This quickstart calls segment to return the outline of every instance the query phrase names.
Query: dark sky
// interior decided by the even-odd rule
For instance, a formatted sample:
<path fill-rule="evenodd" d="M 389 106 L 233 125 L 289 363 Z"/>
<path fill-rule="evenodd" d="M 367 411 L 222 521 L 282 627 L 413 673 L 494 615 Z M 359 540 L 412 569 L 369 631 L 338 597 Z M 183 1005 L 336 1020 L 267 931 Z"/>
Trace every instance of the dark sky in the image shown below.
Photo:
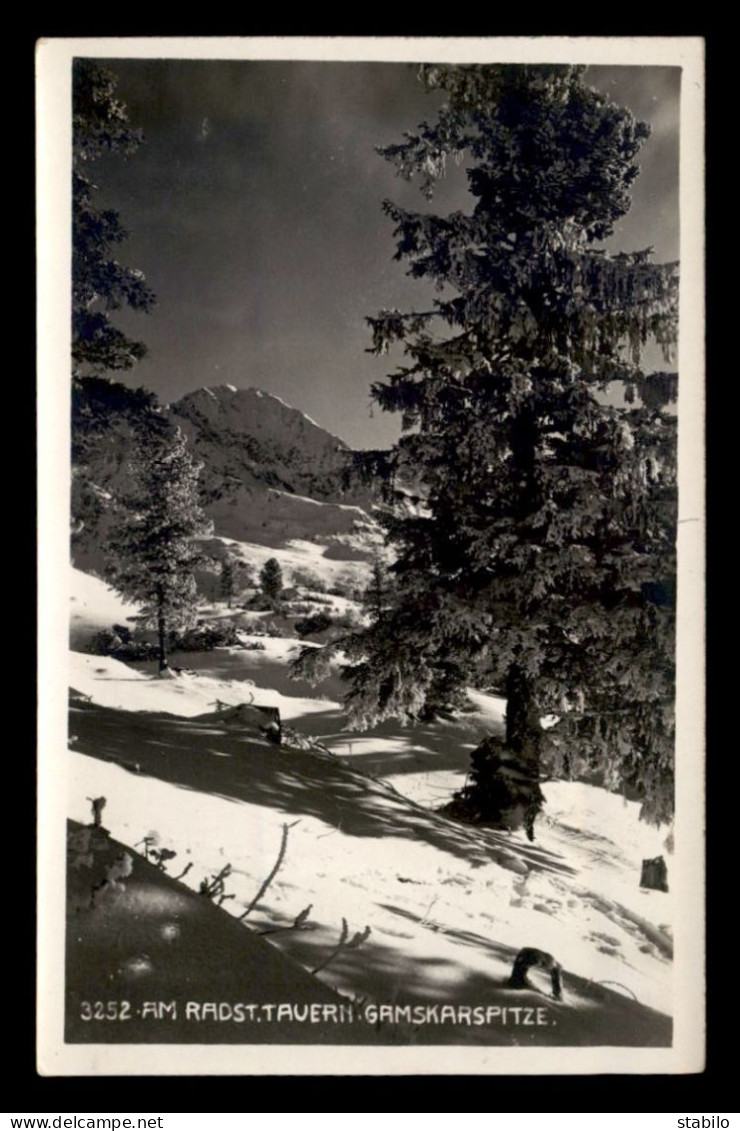
<path fill-rule="evenodd" d="M 355 447 L 387 446 L 399 435 L 397 418 L 370 409 L 370 384 L 391 372 L 394 362 L 365 353 L 370 341 L 365 318 L 385 306 L 407 309 L 429 300 L 423 284 L 406 279 L 404 265 L 395 261 L 391 225 L 380 208 L 386 196 L 415 208 L 427 207 L 417 188 L 402 183 L 373 147 L 395 141 L 435 111 L 435 96 L 423 94 L 412 66 L 395 63 L 315 63 L 252 61 L 117 59 L 108 64 L 119 80 L 118 95 L 127 106 L 132 124 L 143 127 L 146 143 L 130 158 L 110 157 L 95 166 L 100 202 L 119 211 L 130 236 L 119 252 L 122 261 L 142 269 L 158 301 L 152 313 L 116 315 L 119 326 L 148 345 L 150 355 L 122 379 L 154 389 L 165 403 L 203 385 L 256 386 L 277 394 Z M 662 67 L 593 67 L 586 79 L 651 124 L 652 134 L 641 154 L 642 173 L 635 185 L 632 209 L 610 242 L 626 250 L 654 245 L 657 259 L 678 259 L 678 155 L 680 70 Z M 439 189 L 433 208 L 467 207 L 458 170 Z"/>

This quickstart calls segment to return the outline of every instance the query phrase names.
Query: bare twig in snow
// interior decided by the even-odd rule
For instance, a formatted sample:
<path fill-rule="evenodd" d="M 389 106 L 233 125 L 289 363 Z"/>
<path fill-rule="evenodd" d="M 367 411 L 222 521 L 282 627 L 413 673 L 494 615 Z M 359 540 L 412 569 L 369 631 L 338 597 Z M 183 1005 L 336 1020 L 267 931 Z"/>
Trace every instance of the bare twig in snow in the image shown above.
<path fill-rule="evenodd" d="M 348 942 L 348 925 L 346 919 L 342 917 L 342 928 L 337 946 L 329 955 L 329 956 L 310 972 L 314 975 L 328 966 L 342 951 L 356 948 L 366 941 L 371 932 L 370 927 L 366 926 L 364 930 L 360 932 L 356 932 Z"/>
<path fill-rule="evenodd" d="M 101 796 L 96 798 L 87 798 L 91 803 L 93 819 L 93 825 L 97 828 L 101 827 L 102 821 L 102 812 L 106 805 L 106 798 Z"/>
<path fill-rule="evenodd" d="M 231 864 L 227 863 L 219 873 L 213 875 L 210 880 L 205 879 L 200 882 L 199 893 L 211 899 L 215 899 L 223 895 L 225 890 L 224 880 L 231 874 L 232 868 Z"/>
<path fill-rule="evenodd" d="M 316 839 L 322 839 L 329 836 L 333 835 L 337 832 L 341 832 L 341 819 L 335 828 L 333 828 L 328 832 L 324 834 L 318 834 Z"/>
<path fill-rule="evenodd" d="M 639 1002 L 639 1000 L 634 992 L 629 988 L 619 982 L 610 980 L 596 982 L 596 984 L 603 985 L 611 985 L 620 987 L 623 990 L 630 995 L 635 1002 Z"/>
<path fill-rule="evenodd" d="M 297 821 L 289 825 L 283 823 L 283 828 L 281 844 L 276 863 L 254 898 L 243 913 L 238 918 L 241 920 L 245 919 L 258 903 L 269 887 L 275 877 L 283 862 L 286 852 L 289 828 L 294 826 L 299 822 Z"/>
<path fill-rule="evenodd" d="M 304 925 L 312 909 L 311 903 L 298 914 L 292 924 L 286 926 L 269 928 L 258 933 L 261 935 L 265 935 L 284 932 L 294 930 L 313 930 L 316 928 Z"/>
<path fill-rule="evenodd" d="M 156 867 L 163 871 L 166 871 L 165 862 L 172 859 L 177 855 L 176 851 L 166 848 L 162 848 L 158 850 L 152 850 L 151 856 L 155 861 Z"/>
<path fill-rule="evenodd" d="M 428 925 L 430 913 L 438 900 L 438 897 L 435 896 L 432 900 L 423 916 L 422 917 L 419 925 L 422 926 Z"/>

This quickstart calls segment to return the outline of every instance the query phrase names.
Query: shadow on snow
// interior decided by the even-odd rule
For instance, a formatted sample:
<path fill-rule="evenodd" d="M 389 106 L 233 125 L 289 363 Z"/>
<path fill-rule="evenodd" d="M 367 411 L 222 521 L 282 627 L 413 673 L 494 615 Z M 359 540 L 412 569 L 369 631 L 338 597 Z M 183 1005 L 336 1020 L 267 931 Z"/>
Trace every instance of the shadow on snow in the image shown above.
<path fill-rule="evenodd" d="M 74 750 L 118 764 L 132 772 L 149 775 L 184 788 L 278 809 L 290 815 L 312 815 L 347 835 L 359 837 L 399 837 L 423 841 L 478 866 L 493 862 L 514 872 L 537 869 L 566 874 L 575 874 L 559 855 L 537 846 L 512 841 L 505 832 L 459 825 L 412 802 L 386 784 L 365 775 L 330 754 L 273 746 L 255 730 L 221 724 L 216 713 L 189 719 L 162 713 L 121 711 L 73 699 L 70 716 L 70 733 L 74 733 Z"/>

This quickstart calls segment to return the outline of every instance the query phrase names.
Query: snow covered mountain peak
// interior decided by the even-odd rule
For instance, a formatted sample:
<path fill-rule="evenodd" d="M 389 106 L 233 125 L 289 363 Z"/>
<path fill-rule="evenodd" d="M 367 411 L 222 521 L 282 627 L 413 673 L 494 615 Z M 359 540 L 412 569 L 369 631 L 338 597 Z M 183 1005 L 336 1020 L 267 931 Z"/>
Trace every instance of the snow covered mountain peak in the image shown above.
<path fill-rule="evenodd" d="M 187 395 L 172 405 L 171 410 L 176 416 L 195 424 L 216 424 L 227 433 L 238 433 L 273 442 L 281 447 L 295 447 L 322 459 L 339 451 L 349 452 L 348 444 L 324 429 L 304 413 L 290 405 L 277 395 L 255 387 L 238 388 L 230 384 L 206 386 Z"/>
<path fill-rule="evenodd" d="M 193 451 L 203 465 L 202 481 L 206 496 L 206 508 L 220 532 L 236 538 L 254 540 L 270 536 L 275 522 L 287 507 L 294 527 L 294 537 L 317 534 L 315 507 L 303 507 L 305 523 L 296 514 L 299 499 L 331 504 L 331 514 L 339 524 L 336 534 L 347 535 L 348 516 L 342 510 L 343 504 L 370 504 L 370 493 L 353 478 L 352 452 L 348 445 L 275 395 L 255 387 L 237 388 L 229 384 L 197 389 L 169 407 L 173 419 L 183 430 Z M 330 523 L 329 511 L 322 518 L 322 524 Z"/>
<path fill-rule="evenodd" d="M 354 560 L 366 560 L 379 536 L 372 512 L 378 494 L 357 471 L 350 446 L 277 396 L 255 387 L 240 388 L 224 383 L 194 390 L 163 410 L 185 435 L 191 451 L 201 465 L 202 504 L 215 525 L 216 535 L 275 547 L 300 538 L 322 544 L 332 554 L 351 553 Z M 117 486 L 126 483 L 130 432 L 126 419 L 114 417 L 109 434 L 88 453 L 85 475 L 97 500 L 101 489 L 115 495 Z M 96 539 L 93 534 L 98 519 L 83 515 L 85 533 L 75 546 L 78 563 L 100 569 Z"/>

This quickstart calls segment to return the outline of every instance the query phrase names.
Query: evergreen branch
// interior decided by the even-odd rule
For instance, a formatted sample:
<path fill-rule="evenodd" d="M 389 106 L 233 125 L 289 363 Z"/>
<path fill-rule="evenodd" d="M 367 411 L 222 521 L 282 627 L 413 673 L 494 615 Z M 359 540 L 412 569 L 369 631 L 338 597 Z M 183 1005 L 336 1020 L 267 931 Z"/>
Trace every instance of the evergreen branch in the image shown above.
<path fill-rule="evenodd" d="M 572 719 L 597 718 L 608 716 L 634 715 L 636 710 L 636 704 L 633 703 L 625 707 L 600 710 L 573 712 L 558 711 L 561 716 L 560 721 Z M 651 697 L 647 702 L 652 706 L 673 706 L 676 698 L 672 696 Z M 559 724 L 555 723 L 551 729 Z"/>

